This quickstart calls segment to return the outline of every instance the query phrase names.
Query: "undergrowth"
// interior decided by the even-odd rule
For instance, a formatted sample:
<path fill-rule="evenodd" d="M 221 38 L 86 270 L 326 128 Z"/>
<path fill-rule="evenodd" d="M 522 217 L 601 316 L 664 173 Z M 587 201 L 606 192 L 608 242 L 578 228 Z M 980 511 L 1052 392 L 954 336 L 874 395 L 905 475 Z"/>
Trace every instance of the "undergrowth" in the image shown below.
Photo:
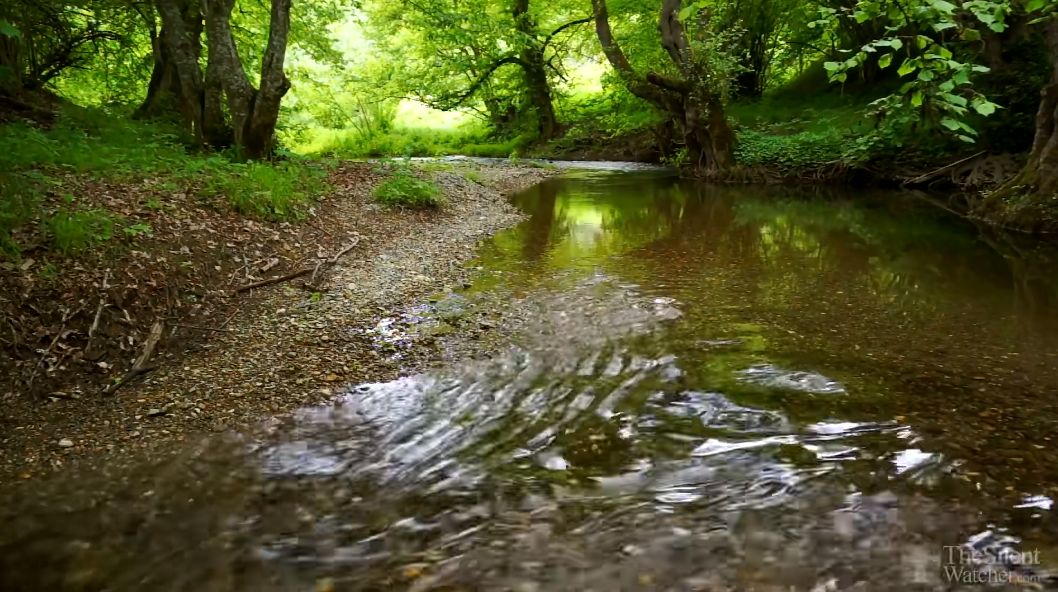
<path fill-rule="evenodd" d="M 318 130 L 312 139 L 300 148 L 305 153 L 345 158 L 428 157 L 451 155 L 504 158 L 522 151 L 533 139 L 530 135 L 521 135 L 506 139 L 493 139 L 485 130 L 473 127 L 449 129 L 397 126 L 386 131 L 363 132 L 356 130 Z"/>
<path fill-rule="evenodd" d="M 119 217 L 106 210 L 98 208 L 82 209 L 76 209 L 63 207 L 45 219 L 45 223 L 50 241 L 57 250 L 64 254 L 72 254 L 83 250 L 97 243 L 104 242 L 112 238 Z"/>
<path fill-rule="evenodd" d="M 296 157 L 278 162 L 239 162 L 222 154 L 199 153 L 189 150 L 179 129 L 169 124 L 130 120 L 122 115 L 68 106 L 53 126 L 46 129 L 22 123 L 0 124 L 0 254 L 17 259 L 20 249 L 17 229 L 38 220 L 58 252 L 71 253 L 100 240 L 86 240 L 88 236 L 110 238 L 98 216 L 89 216 L 83 208 L 54 216 L 42 210 L 44 194 L 60 194 L 72 177 L 127 182 L 151 179 L 172 192 L 195 192 L 206 198 L 219 198 L 219 205 L 247 215 L 275 221 L 290 221 L 302 218 L 313 201 L 327 189 L 326 176 L 322 166 Z"/>
<path fill-rule="evenodd" d="M 378 202 L 391 207 L 400 206 L 416 208 L 428 208 L 442 206 L 443 200 L 439 187 L 434 183 L 417 177 L 407 163 L 390 164 L 391 177 L 377 185 L 373 191 L 373 196 Z"/>

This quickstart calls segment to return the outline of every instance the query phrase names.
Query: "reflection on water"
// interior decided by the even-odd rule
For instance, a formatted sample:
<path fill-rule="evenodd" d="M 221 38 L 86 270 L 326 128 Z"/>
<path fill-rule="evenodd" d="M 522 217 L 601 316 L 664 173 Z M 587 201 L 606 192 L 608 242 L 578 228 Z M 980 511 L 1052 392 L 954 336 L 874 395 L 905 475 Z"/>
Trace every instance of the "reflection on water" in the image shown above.
<path fill-rule="evenodd" d="M 681 182 L 658 173 L 580 173 L 546 182 L 516 198 L 531 218 L 482 248 L 478 288 L 408 312 L 415 323 L 454 322 L 473 303 L 505 303 L 496 314 L 513 341 L 486 359 L 451 364 L 428 374 L 352 387 L 335 405 L 306 409 L 251 433 L 210 440 L 159 466 L 140 468 L 119 492 L 92 507 L 73 494 L 66 508 L 12 512 L 11 534 L 0 547 L 0 583 L 12 589 L 99 590 L 461 590 L 924 590 L 957 588 L 965 574 L 1016 577 L 1040 588 L 1058 561 L 1058 525 L 1051 514 L 1058 476 L 1055 450 L 1058 324 L 1053 251 L 979 233 L 903 196 L 799 195 L 787 189 L 717 188 Z M 396 348 L 414 337 L 385 319 L 371 330 L 381 342 Z M 954 583 L 941 564 L 954 554 L 960 559 Z"/>

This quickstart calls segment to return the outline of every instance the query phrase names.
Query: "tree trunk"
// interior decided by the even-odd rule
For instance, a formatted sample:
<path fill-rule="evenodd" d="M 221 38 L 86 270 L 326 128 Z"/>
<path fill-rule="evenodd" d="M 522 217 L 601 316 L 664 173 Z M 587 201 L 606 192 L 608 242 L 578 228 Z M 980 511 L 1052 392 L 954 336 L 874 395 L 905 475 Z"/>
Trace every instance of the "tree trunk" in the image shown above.
<path fill-rule="evenodd" d="M 644 78 L 636 72 L 613 37 L 609 22 L 605 0 L 592 0 L 597 35 L 604 54 L 620 76 L 631 93 L 649 102 L 668 116 L 681 131 L 689 160 L 696 174 L 712 177 L 719 175 L 734 164 L 734 135 L 727 121 L 720 96 L 702 78 L 694 61 L 686 35 L 678 16 L 681 0 L 663 0 L 659 24 L 662 46 L 682 74 L 682 79 L 676 79 L 650 72 Z"/>
<path fill-rule="evenodd" d="M 148 14 L 141 13 L 148 25 L 152 51 L 153 65 L 145 99 L 133 114 L 133 118 L 150 118 L 172 113 L 179 103 L 181 95 L 180 80 L 173 57 L 174 48 L 170 44 L 172 36 L 169 30 L 171 26 L 163 23 L 161 32 L 158 31 L 156 16 L 153 11 Z M 198 6 L 192 6 L 185 0 L 177 0 L 178 10 L 185 32 L 189 37 L 192 51 L 196 58 L 201 55 L 202 16 Z"/>
<path fill-rule="evenodd" d="M 512 9 L 515 28 L 526 44 L 519 54 L 519 63 L 523 70 L 529 101 L 536 113 L 539 134 L 542 139 L 551 139 L 559 134 L 560 128 L 555 113 L 545 65 L 544 46 L 537 38 L 536 26 L 529 12 L 529 0 L 515 0 Z"/>
<path fill-rule="evenodd" d="M 1052 18 L 1045 28 L 1045 36 L 1052 63 L 1051 80 L 1041 91 L 1041 100 L 1036 116 L 1033 146 L 1025 165 L 1019 173 L 983 201 L 977 212 L 981 216 L 994 222 L 1027 230 L 1058 230 L 1058 18 Z"/>
<path fill-rule="evenodd" d="M 157 9 L 163 21 L 155 55 L 155 71 L 152 75 L 152 86 L 148 92 L 148 98 L 140 108 L 146 115 L 165 98 L 167 93 L 182 117 L 187 128 L 193 135 L 197 144 L 205 145 L 202 102 L 203 83 L 199 63 L 201 48 L 202 16 L 196 4 L 187 0 L 157 0 Z"/>
<path fill-rule="evenodd" d="M 15 36 L 8 36 L 0 33 L 0 94 L 11 96 L 16 96 L 21 93 L 23 86 L 23 65 L 21 57 L 21 43 L 19 38 Z"/>
<path fill-rule="evenodd" d="M 538 133 L 542 139 L 551 139 L 560 134 L 561 130 L 553 105 L 552 96 L 545 69 L 543 52 L 537 47 L 533 46 L 522 52 L 521 56 L 529 100 L 536 113 L 538 126 Z"/>
<path fill-rule="evenodd" d="M 209 52 L 205 98 L 207 113 L 222 114 L 221 96 L 225 98 L 233 132 L 233 140 L 243 157 L 250 159 L 260 159 L 270 155 L 274 147 L 274 134 L 282 98 L 291 86 L 283 70 L 289 29 L 291 0 L 272 0 L 269 37 L 262 63 L 260 90 L 252 86 L 239 57 L 230 25 L 230 18 L 235 0 L 206 0 L 206 28 L 209 44 Z"/>

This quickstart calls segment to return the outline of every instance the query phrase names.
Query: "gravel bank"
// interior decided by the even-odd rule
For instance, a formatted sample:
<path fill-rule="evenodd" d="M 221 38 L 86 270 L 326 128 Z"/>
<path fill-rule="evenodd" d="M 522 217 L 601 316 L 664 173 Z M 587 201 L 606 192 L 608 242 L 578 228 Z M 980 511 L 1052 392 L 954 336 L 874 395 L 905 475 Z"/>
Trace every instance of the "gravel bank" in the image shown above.
<path fill-rule="evenodd" d="M 480 240 L 523 219 L 504 195 L 533 185 L 554 172 L 546 169 L 512 166 L 466 166 L 430 171 L 446 197 L 446 206 L 437 212 L 383 210 L 369 197 L 378 175 L 364 175 L 364 165 L 349 165 L 349 184 L 342 184 L 339 170 L 338 195 L 323 202 L 316 217 L 341 244 L 357 243 L 326 275 L 306 288 L 305 277 L 250 292 L 227 323 L 208 328 L 205 337 L 182 351 L 164 353 L 153 360 L 159 366 L 138 383 L 123 388 L 115 395 L 38 402 L 38 407 L 2 418 L 0 429 L 0 482 L 25 481 L 75 464 L 98 463 L 109 465 L 163 455 L 176 444 L 209 432 L 234 428 L 329 398 L 343 386 L 364 381 L 391 380 L 406 370 L 439 359 L 441 347 L 422 339 L 398 360 L 380 354 L 372 333 L 381 318 L 396 315 L 430 295 L 462 288 L 469 280 L 465 265 Z M 473 169 L 472 182 L 463 175 Z"/>

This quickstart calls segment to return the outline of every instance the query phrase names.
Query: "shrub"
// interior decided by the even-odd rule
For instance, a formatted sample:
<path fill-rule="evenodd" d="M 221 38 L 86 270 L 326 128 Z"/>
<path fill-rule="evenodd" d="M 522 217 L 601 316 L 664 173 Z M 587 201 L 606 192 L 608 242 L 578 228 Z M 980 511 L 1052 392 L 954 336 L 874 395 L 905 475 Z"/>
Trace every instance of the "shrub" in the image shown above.
<path fill-rule="evenodd" d="M 438 207 L 444 202 L 439 189 L 435 183 L 416 177 L 407 165 L 396 166 L 391 177 L 378 185 L 373 192 L 374 198 L 379 202 L 388 206 L 403 206 L 417 208 Z"/>

